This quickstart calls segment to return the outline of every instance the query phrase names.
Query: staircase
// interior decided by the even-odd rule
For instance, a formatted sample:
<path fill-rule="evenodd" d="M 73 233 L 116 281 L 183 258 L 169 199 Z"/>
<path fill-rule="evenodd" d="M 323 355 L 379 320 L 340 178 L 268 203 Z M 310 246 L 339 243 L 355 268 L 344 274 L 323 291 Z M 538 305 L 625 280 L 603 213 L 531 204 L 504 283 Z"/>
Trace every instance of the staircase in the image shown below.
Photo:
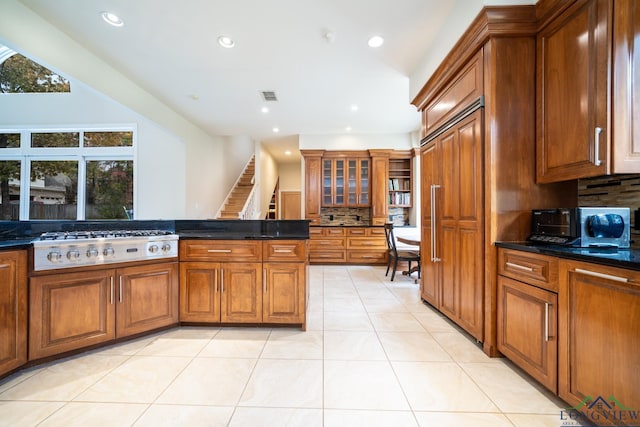
<path fill-rule="evenodd" d="M 246 166 L 246 167 L 229 196 L 224 207 L 221 211 L 218 219 L 239 219 L 241 213 L 254 186 L 255 164 L 255 155 Z"/>

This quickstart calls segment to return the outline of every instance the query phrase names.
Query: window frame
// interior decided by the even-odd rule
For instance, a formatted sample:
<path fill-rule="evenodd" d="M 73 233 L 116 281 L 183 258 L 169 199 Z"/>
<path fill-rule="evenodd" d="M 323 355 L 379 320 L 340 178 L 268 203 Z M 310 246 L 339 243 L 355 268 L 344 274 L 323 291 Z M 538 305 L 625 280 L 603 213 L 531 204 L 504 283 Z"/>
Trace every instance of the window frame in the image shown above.
<path fill-rule="evenodd" d="M 20 147 L 0 149 L 0 161 L 11 160 L 17 160 L 21 161 L 20 178 L 20 195 L 19 220 L 30 220 L 29 216 L 31 163 L 35 161 L 78 161 L 77 192 L 77 205 L 76 220 L 86 220 L 86 162 L 90 161 L 121 160 L 133 162 L 133 204 L 134 220 L 136 215 L 138 178 L 137 169 L 137 126 L 133 124 L 114 124 L 110 125 L 52 126 L 0 127 L 0 133 L 20 133 Z M 84 132 L 132 132 L 132 146 L 122 147 L 84 147 Z M 50 133 L 53 132 L 79 132 L 79 147 L 31 147 L 31 133 Z"/>

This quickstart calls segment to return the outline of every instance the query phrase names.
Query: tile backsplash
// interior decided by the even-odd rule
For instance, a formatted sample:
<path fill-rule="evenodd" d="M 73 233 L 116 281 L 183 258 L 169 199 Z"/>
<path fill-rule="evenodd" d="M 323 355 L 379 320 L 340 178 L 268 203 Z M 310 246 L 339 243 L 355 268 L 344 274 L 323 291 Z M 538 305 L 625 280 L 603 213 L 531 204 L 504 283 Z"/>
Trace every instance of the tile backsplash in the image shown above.
<path fill-rule="evenodd" d="M 370 208 L 339 208 L 321 208 L 321 225 L 330 226 L 334 225 L 335 226 L 343 225 L 348 226 L 366 226 L 370 225 Z"/>
<path fill-rule="evenodd" d="M 578 206 L 582 207 L 595 206 L 629 207 L 631 211 L 631 231 L 632 247 L 640 249 L 640 230 L 633 229 L 640 206 L 640 174 L 631 174 L 627 175 L 615 175 L 584 179 L 578 180 Z"/>

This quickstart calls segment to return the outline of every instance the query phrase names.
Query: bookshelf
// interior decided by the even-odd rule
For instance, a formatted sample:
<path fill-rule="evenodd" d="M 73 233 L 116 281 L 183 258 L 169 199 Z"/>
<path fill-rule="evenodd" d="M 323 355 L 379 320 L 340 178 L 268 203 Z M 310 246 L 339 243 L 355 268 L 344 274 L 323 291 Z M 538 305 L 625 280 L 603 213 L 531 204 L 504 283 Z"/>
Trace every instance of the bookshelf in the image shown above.
<path fill-rule="evenodd" d="M 391 156 L 389 160 L 388 199 L 389 217 L 389 221 L 398 226 L 409 225 L 409 210 L 412 206 L 412 188 L 413 184 L 412 175 L 412 158 L 410 153 L 405 154 L 400 152 Z"/>

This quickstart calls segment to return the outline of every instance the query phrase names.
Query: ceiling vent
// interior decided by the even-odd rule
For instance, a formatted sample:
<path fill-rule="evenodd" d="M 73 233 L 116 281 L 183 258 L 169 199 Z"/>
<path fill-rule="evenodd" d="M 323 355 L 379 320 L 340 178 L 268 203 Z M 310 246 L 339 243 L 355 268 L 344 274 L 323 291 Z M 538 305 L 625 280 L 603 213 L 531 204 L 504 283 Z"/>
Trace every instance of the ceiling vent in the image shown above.
<path fill-rule="evenodd" d="M 260 91 L 261 95 L 264 101 L 270 102 L 274 102 L 278 101 L 275 91 Z"/>

